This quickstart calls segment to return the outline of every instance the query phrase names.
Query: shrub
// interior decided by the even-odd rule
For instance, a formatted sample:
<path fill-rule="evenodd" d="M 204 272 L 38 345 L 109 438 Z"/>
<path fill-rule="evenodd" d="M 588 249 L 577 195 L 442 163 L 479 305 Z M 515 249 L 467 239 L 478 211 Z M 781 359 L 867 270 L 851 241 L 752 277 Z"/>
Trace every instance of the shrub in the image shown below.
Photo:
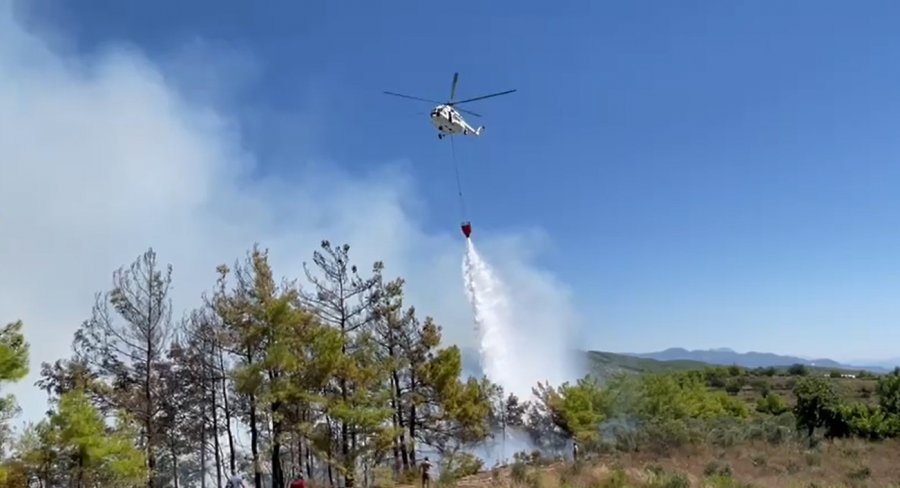
<path fill-rule="evenodd" d="M 653 477 L 650 482 L 645 485 L 648 488 L 690 488 L 691 484 L 687 476 L 681 473 L 671 473 L 671 474 L 660 471 L 661 472 L 655 472 Z"/>
<path fill-rule="evenodd" d="M 769 394 L 757 401 L 756 410 L 761 413 L 771 414 L 777 416 L 786 412 L 790 409 L 787 404 L 780 395 L 773 393 L 769 393 Z"/>
<path fill-rule="evenodd" d="M 732 477 L 732 471 L 730 466 L 728 463 L 721 461 L 713 461 L 708 463 L 704 469 L 704 475 L 710 477 Z"/>
<path fill-rule="evenodd" d="M 750 382 L 751 387 L 755 390 L 759 392 L 762 397 L 766 396 L 770 393 L 771 389 L 769 382 L 764 379 L 755 379 Z"/>
<path fill-rule="evenodd" d="M 795 460 L 791 459 L 787 462 L 786 469 L 789 474 L 795 474 L 801 471 L 801 467 L 799 466 Z"/>
<path fill-rule="evenodd" d="M 900 375 L 892 374 L 879 378 L 876 387 L 876 391 L 878 395 L 881 408 L 888 414 L 896 415 L 900 414 Z"/>
<path fill-rule="evenodd" d="M 380 488 L 392 488 L 397 485 L 394 480 L 392 469 L 385 467 L 376 467 L 373 471 L 373 486 Z"/>
<path fill-rule="evenodd" d="M 707 485 L 704 486 L 710 486 L 714 488 L 751 488 L 754 486 L 752 484 L 740 482 L 730 477 L 726 476 L 713 476 L 707 479 Z"/>
<path fill-rule="evenodd" d="M 827 427 L 831 430 L 830 424 L 834 417 L 833 412 L 840 402 L 832 384 L 820 378 L 803 378 L 796 383 L 793 390 L 796 400 L 794 411 L 796 417 L 798 429 L 806 429 L 808 437 L 812 437 L 816 427 Z"/>
<path fill-rule="evenodd" d="M 530 472 L 527 477 L 526 484 L 529 488 L 543 488 L 544 485 L 543 480 L 542 473 L 538 471 Z"/>
<path fill-rule="evenodd" d="M 816 466 L 820 466 L 822 463 L 822 455 L 820 452 L 813 450 L 809 450 L 804 453 L 804 458 L 806 462 L 807 466 L 813 467 Z"/>
<path fill-rule="evenodd" d="M 809 374 L 809 370 L 805 365 L 797 363 L 792 365 L 788 368 L 788 374 L 792 376 L 806 376 Z"/>
<path fill-rule="evenodd" d="M 709 387 L 716 388 L 723 388 L 726 384 L 726 380 L 730 373 L 726 369 L 719 367 L 709 368 L 704 370 L 703 374 L 705 382 Z"/>
<path fill-rule="evenodd" d="M 743 377 L 733 377 L 726 382 L 725 389 L 726 392 L 731 395 L 735 395 L 740 392 L 746 383 L 746 379 Z"/>
<path fill-rule="evenodd" d="M 708 426 L 707 443 L 722 448 L 731 447 L 744 441 L 750 436 L 750 430 L 745 422 L 734 419 L 724 419 Z"/>
<path fill-rule="evenodd" d="M 852 481 L 863 481 L 871 476 L 871 471 L 869 467 L 864 465 L 859 466 L 855 467 L 848 472 L 847 477 Z"/>
<path fill-rule="evenodd" d="M 855 374 L 858 379 L 870 379 L 875 377 L 875 375 L 869 371 L 861 370 Z"/>
<path fill-rule="evenodd" d="M 603 488 L 624 488 L 629 486 L 626 475 L 624 471 L 621 467 L 616 467 L 612 472 L 610 476 L 601 484 L 599 486 Z"/>
<path fill-rule="evenodd" d="M 766 456 L 761 454 L 757 454 L 752 456 L 751 460 L 754 466 L 757 467 L 762 467 L 766 466 L 768 461 Z"/>
<path fill-rule="evenodd" d="M 500 486 L 502 485 L 501 474 L 501 470 L 497 468 L 493 468 L 491 471 L 491 484 L 494 486 Z"/>
<path fill-rule="evenodd" d="M 527 466 L 523 463 L 521 461 L 517 461 L 512 465 L 511 470 L 511 478 L 513 482 L 521 484 L 525 482 L 527 477 Z"/>
<path fill-rule="evenodd" d="M 462 452 L 464 453 L 458 453 L 453 456 L 453 468 L 445 472 L 453 479 L 457 479 L 479 473 L 483 468 L 483 461 L 479 458 L 471 454 Z"/>
<path fill-rule="evenodd" d="M 829 425 L 828 436 L 833 437 L 845 437 L 852 436 L 872 440 L 879 440 L 894 437 L 900 435 L 900 417 L 888 414 L 881 408 L 859 403 L 847 405 L 839 405 L 834 408 L 829 419 Z"/>
<path fill-rule="evenodd" d="M 702 439 L 698 432 L 692 431 L 684 420 L 668 420 L 647 424 L 643 430 L 642 435 L 642 444 L 646 445 L 651 451 L 659 453 L 667 453 L 686 445 L 698 442 Z"/>

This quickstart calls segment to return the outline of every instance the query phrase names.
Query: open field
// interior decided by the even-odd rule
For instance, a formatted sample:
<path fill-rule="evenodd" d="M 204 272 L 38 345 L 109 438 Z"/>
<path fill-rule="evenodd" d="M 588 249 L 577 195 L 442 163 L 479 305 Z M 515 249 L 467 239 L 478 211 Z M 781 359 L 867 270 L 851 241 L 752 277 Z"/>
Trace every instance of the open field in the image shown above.
<path fill-rule="evenodd" d="M 811 449 L 797 443 L 776 445 L 760 442 L 720 449 L 707 446 L 680 449 L 667 455 L 636 453 L 598 456 L 575 465 L 562 462 L 506 466 L 443 485 L 462 488 L 556 488 L 569 487 L 600 488 L 631 487 L 638 488 L 721 487 L 803 488 L 816 487 L 883 487 L 900 486 L 900 443 L 893 441 L 874 443 L 852 439 L 823 443 Z"/>
<path fill-rule="evenodd" d="M 661 375 L 665 378 L 703 378 L 694 398 L 728 398 L 746 406 L 750 416 L 702 420 L 698 418 L 675 420 L 674 402 L 656 413 L 669 419 L 642 433 L 638 430 L 615 433 L 615 440 L 596 449 L 577 465 L 558 459 L 523 461 L 489 470 L 453 481 L 445 480 L 441 486 L 533 488 L 596 487 L 774 487 L 900 487 L 900 441 L 896 438 L 877 441 L 839 434 L 836 438 L 826 439 L 821 430 L 810 440 L 796 424 L 798 384 L 809 381 L 830 387 L 843 406 L 862 405 L 874 412 L 879 410 L 878 376 L 818 368 L 747 368 L 715 366 L 694 361 L 661 361 L 593 351 L 590 355 L 596 376 L 607 379 L 621 375 L 636 379 Z M 783 402 L 778 413 L 763 407 L 775 396 Z M 865 432 L 865 424 L 847 417 L 844 421 Z M 823 405 L 820 414 L 849 411 Z M 634 416 L 630 409 L 625 416 Z"/>

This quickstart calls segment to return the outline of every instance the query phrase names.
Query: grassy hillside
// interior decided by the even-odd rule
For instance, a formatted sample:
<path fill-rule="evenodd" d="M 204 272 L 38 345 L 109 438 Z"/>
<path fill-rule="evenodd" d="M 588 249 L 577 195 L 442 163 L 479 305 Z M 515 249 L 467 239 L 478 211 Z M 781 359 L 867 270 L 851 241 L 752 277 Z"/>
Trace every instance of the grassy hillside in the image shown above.
<path fill-rule="evenodd" d="M 587 351 L 591 374 L 601 378 L 623 373 L 629 374 L 660 373 L 703 369 L 712 365 L 703 362 L 686 360 L 663 361 L 608 352 L 596 351 Z"/>

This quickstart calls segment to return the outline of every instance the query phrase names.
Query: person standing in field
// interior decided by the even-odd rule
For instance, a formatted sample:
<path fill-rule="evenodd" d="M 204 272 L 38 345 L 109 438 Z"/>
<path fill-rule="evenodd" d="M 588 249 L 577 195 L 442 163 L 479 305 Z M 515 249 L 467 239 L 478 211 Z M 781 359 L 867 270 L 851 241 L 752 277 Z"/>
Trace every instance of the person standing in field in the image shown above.
<path fill-rule="evenodd" d="M 246 488 L 246 487 L 242 480 L 240 476 L 233 472 L 232 475 L 229 479 L 226 484 L 226 488 Z"/>
<path fill-rule="evenodd" d="M 431 486 L 430 480 L 431 482 L 430 474 L 431 464 L 427 456 L 426 456 L 421 464 L 422 488 L 430 488 Z"/>

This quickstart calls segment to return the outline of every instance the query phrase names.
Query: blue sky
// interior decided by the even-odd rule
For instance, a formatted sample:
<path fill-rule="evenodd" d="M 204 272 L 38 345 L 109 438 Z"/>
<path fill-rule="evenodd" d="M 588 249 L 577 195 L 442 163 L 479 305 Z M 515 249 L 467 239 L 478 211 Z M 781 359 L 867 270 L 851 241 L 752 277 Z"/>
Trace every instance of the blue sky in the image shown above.
<path fill-rule="evenodd" d="M 459 217 L 448 143 L 438 141 L 427 119 L 428 105 L 381 95 L 386 89 L 437 99 L 447 96 L 453 71 L 460 72 L 459 97 L 516 88 L 518 93 L 469 106 L 485 115 L 486 137 L 457 144 L 469 213 L 477 236 L 539 228 L 551 243 L 538 262 L 571 288 L 576 307 L 587 323 L 590 346 L 607 350 L 644 351 L 673 346 L 700 348 L 721 346 L 847 359 L 893 357 L 900 335 L 900 197 L 900 137 L 900 31 L 896 27 L 900 4 L 893 2 L 796 1 L 792 2 L 469 2 L 449 5 L 431 2 L 193 2 L 84 1 L 37 0 L 20 5 L 20 15 L 35 29 L 52 30 L 74 54 L 92 55 L 111 42 L 128 42 L 154 59 L 181 59 L 183 71 L 190 68 L 189 46 L 204 45 L 230 54 L 221 60 L 232 79 L 207 80 L 220 88 L 234 85 L 224 101 L 241 117 L 243 133 L 260 160 L 257 177 L 280 177 L 315 159 L 360 175 L 385 162 L 406 161 L 417 192 L 424 197 L 426 232 L 457 231 Z M 202 77 L 179 80 L 197 98 L 205 95 Z"/>

